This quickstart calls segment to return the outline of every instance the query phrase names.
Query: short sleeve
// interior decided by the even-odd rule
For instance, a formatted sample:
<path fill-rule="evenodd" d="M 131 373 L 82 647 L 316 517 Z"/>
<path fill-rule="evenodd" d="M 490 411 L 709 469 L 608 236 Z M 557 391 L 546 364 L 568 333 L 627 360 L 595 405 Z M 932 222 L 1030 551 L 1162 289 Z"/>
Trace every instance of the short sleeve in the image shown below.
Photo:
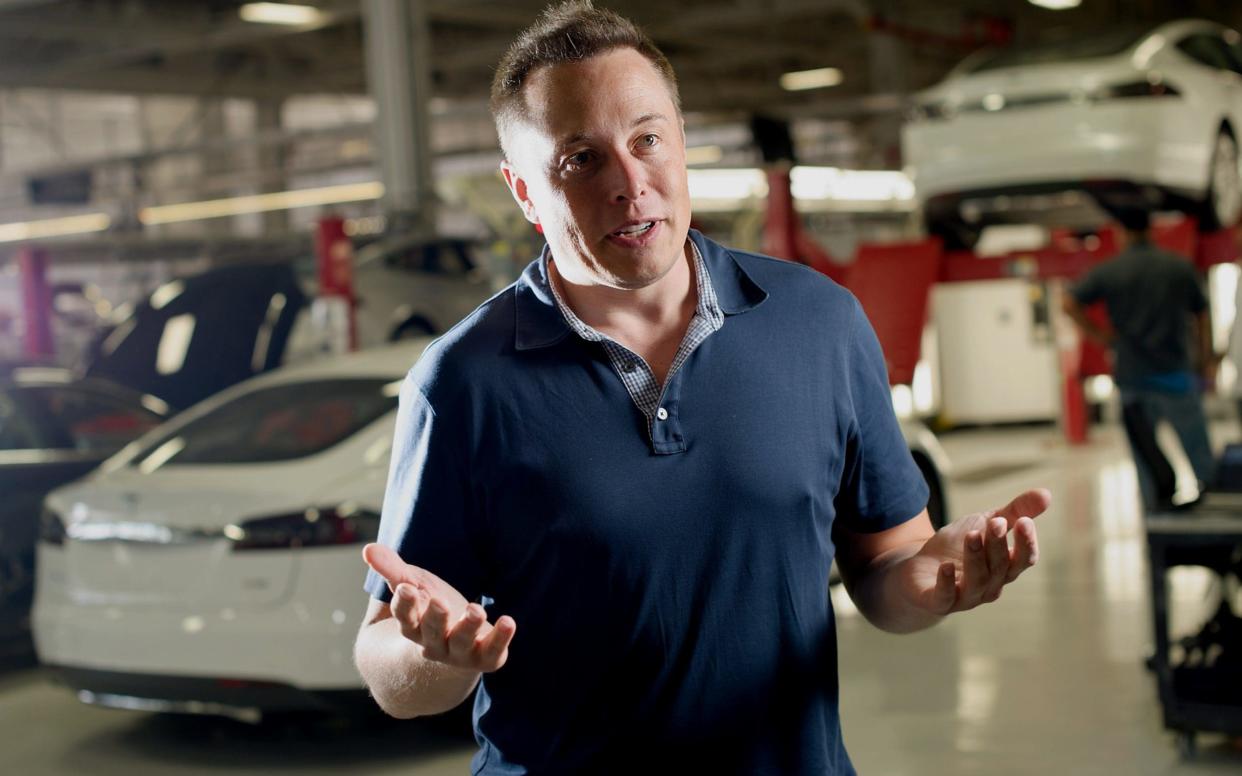
<path fill-rule="evenodd" d="M 396 551 L 405 562 L 428 570 L 445 580 L 471 601 L 482 596 L 485 576 L 472 529 L 477 517 L 460 433 L 438 416 L 411 373 L 402 386 L 378 541 Z M 391 593 L 384 579 L 370 569 L 363 588 L 373 597 L 384 602 L 391 601 Z"/>
<path fill-rule="evenodd" d="M 836 504 L 838 518 L 847 529 L 865 533 L 876 532 L 897 526 L 918 515 L 927 505 L 929 493 L 926 483 L 912 457 L 895 414 L 883 355 L 874 331 L 857 301 L 853 299 L 854 304 L 847 376 L 853 415 L 846 447 L 846 460 Z"/>

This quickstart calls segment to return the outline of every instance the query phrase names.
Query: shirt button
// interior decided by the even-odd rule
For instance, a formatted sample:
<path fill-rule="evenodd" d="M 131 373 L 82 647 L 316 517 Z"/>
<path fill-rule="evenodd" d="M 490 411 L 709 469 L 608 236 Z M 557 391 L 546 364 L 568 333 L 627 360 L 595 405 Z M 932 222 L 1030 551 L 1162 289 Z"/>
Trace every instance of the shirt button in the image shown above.
<path fill-rule="evenodd" d="M 623 364 L 622 368 L 625 373 L 632 373 L 637 370 L 638 366 L 636 361 L 627 361 Z"/>
<path fill-rule="evenodd" d="M 657 419 L 663 421 L 668 419 L 668 413 L 666 409 L 662 407 L 657 409 L 656 415 Z"/>

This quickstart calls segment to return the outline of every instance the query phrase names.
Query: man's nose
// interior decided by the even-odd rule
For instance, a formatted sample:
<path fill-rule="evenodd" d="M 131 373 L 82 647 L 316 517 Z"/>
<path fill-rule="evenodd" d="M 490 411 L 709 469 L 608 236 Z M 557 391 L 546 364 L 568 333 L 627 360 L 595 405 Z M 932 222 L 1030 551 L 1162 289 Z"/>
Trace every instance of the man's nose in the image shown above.
<path fill-rule="evenodd" d="M 614 202 L 622 202 L 636 200 L 643 196 L 646 191 L 646 172 L 640 160 L 628 155 L 617 156 L 613 165 L 612 198 Z"/>

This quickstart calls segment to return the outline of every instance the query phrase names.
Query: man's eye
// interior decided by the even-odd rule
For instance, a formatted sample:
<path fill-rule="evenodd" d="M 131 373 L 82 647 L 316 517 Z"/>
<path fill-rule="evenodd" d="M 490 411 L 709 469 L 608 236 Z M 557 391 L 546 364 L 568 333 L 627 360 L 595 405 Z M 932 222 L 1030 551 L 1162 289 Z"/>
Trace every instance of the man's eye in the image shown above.
<path fill-rule="evenodd" d="M 588 151 L 581 151 L 566 157 L 565 163 L 567 167 L 576 168 L 581 167 L 589 163 L 592 154 Z"/>
<path fill-rule="evenodd" d="M 639 140 L 639 145 L 645 147 L 652 147 L 659 144 L 660 140 L 659 136 L 655 134 L 645 134 Z"/>

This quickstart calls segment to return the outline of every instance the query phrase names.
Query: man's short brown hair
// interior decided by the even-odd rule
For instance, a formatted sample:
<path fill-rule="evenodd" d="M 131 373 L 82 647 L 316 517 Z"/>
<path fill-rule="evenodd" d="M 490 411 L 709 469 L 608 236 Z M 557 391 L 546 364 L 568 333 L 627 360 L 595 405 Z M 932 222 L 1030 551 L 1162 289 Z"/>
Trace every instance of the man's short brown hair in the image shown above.
<path fill-rule="evenodd" d="M 590 0 L 567 0 L 547 7 L 537 21 L 519 35 L 500 61 L 492 83 L 490 105 L 505 155 L 506 128 L 512 121 L 526 115 L 523 88 L 529 75 L 540 67 L 584 60 L 618 48 L 632 48 L 649 60 L 667 83 L 674 104 L 680 112 L 680 102 L 676 78 L 669 61 L 648 36 L 634 23 L 611 10 L 595 8 Z"/>

